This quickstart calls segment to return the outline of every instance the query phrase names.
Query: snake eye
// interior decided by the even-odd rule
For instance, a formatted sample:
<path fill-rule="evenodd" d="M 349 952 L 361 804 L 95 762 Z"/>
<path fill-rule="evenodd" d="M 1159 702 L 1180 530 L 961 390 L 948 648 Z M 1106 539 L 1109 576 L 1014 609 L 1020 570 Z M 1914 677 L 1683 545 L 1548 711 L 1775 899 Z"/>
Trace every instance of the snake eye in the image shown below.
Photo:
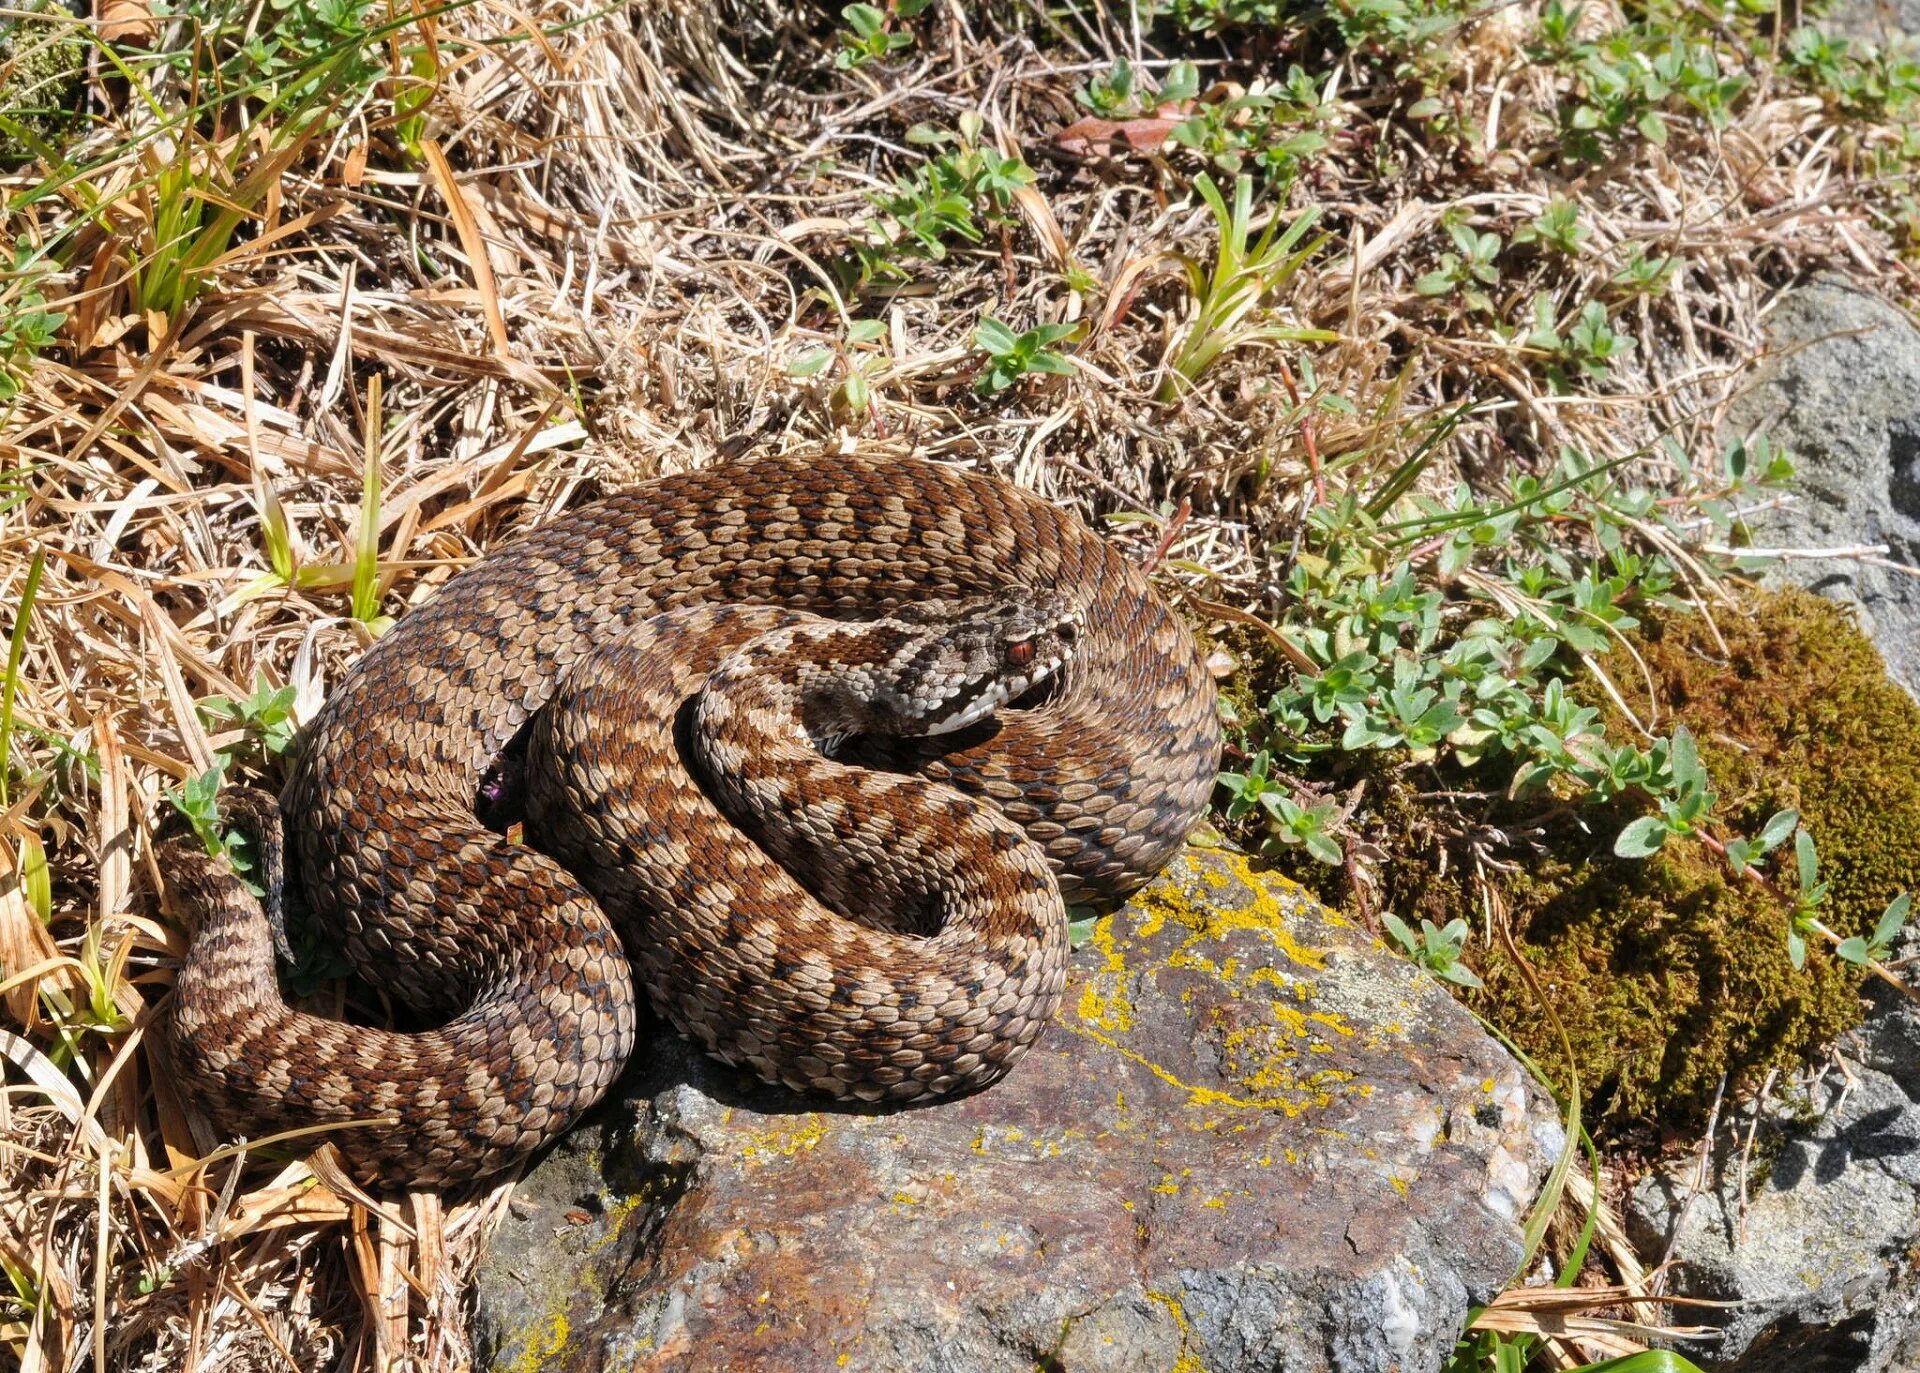
<path fill-rule="evenodd" d="M 1036 650 L 1035 645 L 1031 639 L 1024 639 L 1012 643 L 1007 646 L 1005 653 L 1006 663 L 1017 668 L 1026 667 L 1034 661 Z"/>

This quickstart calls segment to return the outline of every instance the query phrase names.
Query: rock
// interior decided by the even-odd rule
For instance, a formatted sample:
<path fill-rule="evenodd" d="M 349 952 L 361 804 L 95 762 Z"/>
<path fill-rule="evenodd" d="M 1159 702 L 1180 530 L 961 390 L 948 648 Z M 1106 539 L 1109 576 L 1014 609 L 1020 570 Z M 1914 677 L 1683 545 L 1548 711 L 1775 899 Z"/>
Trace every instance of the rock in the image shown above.
<path fill-rule="evenodd" d="M 1821 29 L 1855 42 L 1885 46 L 1920 33 L 1920 0 L 1842 0 L 1815 21 Z"/>
<path fill-rule="evenodd" d="M 1715 1367 L 1741 1373 L 1827 1368 L 1865 1373 L 1920 1367 L 1920 1254 L 1920 1020 L 1905 998 L 1873 985 L 1876 1009 L 1840 1049 L 1838 1068 L 1810 1089 L 1769 1103 L 1756 1133 L 1756 1167 L 1742 1208 L 1737 1160 L 1746 1133 L 1718 1142 L 1717 1171 L 1706 1191 L 1688 1204 L 1687 1165 L 1644 1179 L 1631 1194 L 1630 1221 L 1644 1250 L 1660 1254 L 1673 1236 L 1675 1293 L 1742 1303 L 1709 1317 L 1723 1329 Z M 1902 313 L 1837 277 L 1822 277 L 1783 296 L 1769 322 L 1774 357 L 1728 416 L 1734 430 L 1762 429 L 1801 457 L 1800 501 L 1754 519 L 1759 544 L 1808 547 L 1884 543 L 1893 561 L 1920 566 L 1920 333 Z M 1848 559 L 1785 563 L 1779 576 L 1854 606 L 1897 681 L 1920 696 L 1920 577 Z"/>
<path fill-rule="evenodd" d="M 1116 1373 L 1120 1370 L 1421 1372 L 1440 1368 L 1474 1304 L 1508 1283 L 1521 1259 L 1520 1225 L 1561 1133 L 1550 1102 L 1442 988 L 1287 882 L 1253 874 L 1242 859 L 1190 850 L 1078 950 L 1056 1027 L 999 1086 L 963 1100 L 887 1113 L 830 1109 L 743 1078 L 664 1035 L 629 1075 L 623 1099 L 533 1170 L 481 1273 L 475 1337 L 493 1369 L 851 1369 Z"/>
<path fill-rule="evenodd" d="M 1836 277 L 1824 276 L 1783 296 L 1768 321 L 1773 358 L 1762 367 L 1756 385 L 1729 408 L 1728 427 L 1737 433 L 1760 429 L 1799 455 L 1798 501 L 1786 508 L 1762 512 L 1752 520 L 1759 545 L 1812 548 L 1884 543 L 1892 561 L 1920 568 L 1920 331 L 1898 310 Z M 1777 576 L 1855 606 L 1896 681 L 1920 696 L 1920 576 L 1850 559 L 1787 561 Z"/>
<path fill-rule="evenodd" d="M 1684 1167 L 1643 1180 L 1632 1192 L 1628 1218 L 1637 1243 L 1644 1253 L 1660 1254 L 1678 1222 L 1672 1289 L 1676 1294 L 1744 1303 L 1724 1311 L 1697 1313 L 1724 1329 L 1713 1366 L 1724 1373 L 1801 1373 L 1805 1369 L 1869 1373 L 1920 1368 L 1920 1271 L 1913 1240 L 1920 1232 L 1920 1016 L 1907 998 L 1879 986 L 1874 1012 L 1846 1044 L 1841 1071 L 1826 1074 L 1810 1095 L 1792 1094 L 1769 1105 L 1757 1133 L 1744 1217 L 1741 1213 L 1737 1144 L 1725 1142 L 1715 1156 L 1722 1164 L 1710 1187 L 1688 1206 Z"/>

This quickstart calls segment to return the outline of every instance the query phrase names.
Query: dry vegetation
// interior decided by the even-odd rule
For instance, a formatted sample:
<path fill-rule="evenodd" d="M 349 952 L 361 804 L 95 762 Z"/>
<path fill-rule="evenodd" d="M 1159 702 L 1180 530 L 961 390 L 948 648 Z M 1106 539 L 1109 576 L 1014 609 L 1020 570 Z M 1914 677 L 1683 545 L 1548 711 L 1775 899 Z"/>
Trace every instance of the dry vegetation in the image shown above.
<path fill-rule="evenodd" d="M 504 536 L 608 487 L 750 451 L 862 448 L 986 466 L 1077 506 L 1202 604 L 1272 613 L 1307 512 L 1396 472 L 1447 416 L 1459 421 L 1417 475 L 1423 491 L 1548 471 L 1562 448 L 1636 463 L 1640 483 L 1677 487 L 1673 453 L 1713 466 L 1716 418 L 1756 355 L 1770 292 L 1823 265 L 1902 282 L 1879 152 L 1901 136 L 1795 84 L 1731 35 L 1722 55 L 1752 79 L 1723 126 L 1671 100 L 1665 146 L 1634 135 L 1587 164 L 1555 156 L 1569 71 L 1529 56 L 1538 8 L 1507 4 L 1402 45 L 1422 65 L 1402 73 L 1392 45 L 1224 36 L 1187 39 L 1205 109 L 1306 57 L 1327 141 L 1263 187 L 1252 217 L 1320 215 L 1300 271 L 1222 281 L 1216 218 L 1191 191 L 1200 155 L 1111 128 L 1065 140 L 1084 83 L 1179 37 L 1098 7 L 936 5 L 912 21 L 915 43 L 878 60 L 835 67 L 835 15 L 743 1 L 600 6 L 542 3 L 364 12 L 376 36 L 318 86 L 246 89 L 247 69 L 150 55 L 190 50 L 193 24 L 126 6 L 113 45 L 89 39 L 79 85 L 54 100 L 87 113 L 0 181 L 23 257 L 0 282 L 0 309 L 60 313 L 55 337 L 2 356 L 19 387 L 0 413 L 0 617 L 13 647 L 0 726 L 0 1084 L 0 1349 L 29 1369 L 461 1368 L 467 1359 L 461 1284 L 507 1191 L 378 1206 L 314 1181 L 309 1166 L 218 1149 L 155 1062 L 149 1028 L 183 945 L 151 853 L 168 794 L 230 757 L 235 771 L 278 773 L 260 729 L 200 703 L 289 685 L 297 721 L 379 630 Z M 932 155 L 970 149 L 909 137 L 916 124 L 962 139 L 973 113 L 981 150 L 1033 171 L 971 201 L 979 242 L 951 233 L 939 262 L 880 248 L 902 271 L 859 281 L 851 247 L 901 235 L 870 198 Z M 1538 292 L 1566 335 L 1592 300 L 1637 347 L 1556 387 L 1552 349 L 1526 338 Z M 1070 363 L 985 393 L 977 327 L 1078 324 L 1052 347 Z M 1434 287 L 1454 218 L 1507 244 L 1485 308 Z M 1513 245 L 1514 232 L 1570 198 L 1586 234 L 1572 254 Z M 45 17 L 15 33 L 14 53 L 71 41 L 78 26 Z M 1620 273 L 1671 257 L 1661 290 L 1622 290 Z M 236 11 L 259 34 L 311 9 Z M 1596 5 L 1579 22 L 1597 35 L 1626 21 Z M 1230 346 L 1182 377 L 1205 340 Z M 1276 343 L 1272 328 L 1326 336 Z"/>

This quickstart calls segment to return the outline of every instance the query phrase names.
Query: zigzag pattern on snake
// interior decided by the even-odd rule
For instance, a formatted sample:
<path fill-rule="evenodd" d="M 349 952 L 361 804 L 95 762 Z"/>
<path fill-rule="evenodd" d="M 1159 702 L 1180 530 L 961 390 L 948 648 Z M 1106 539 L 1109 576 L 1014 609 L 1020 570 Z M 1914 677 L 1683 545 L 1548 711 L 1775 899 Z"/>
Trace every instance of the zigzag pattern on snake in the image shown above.
<path fill-rule="evenodd" d="M 1122 895 L 1158 870 L 1183 841 L 1213 785 L 1221 745 L 1211 686 L 1195 639 L 1130 565 L 1067 512 L 998 480 L 915 460 L 785 456 L 730 463 L 660 480 L 561 517 L 492 553 L 406 617 L 342 678 L 307 733 L 280 803 L 291 869 L 318 926 L 368 984 L 440 1025 L 411 1034 L 348 1024 L 289 1008 L 278 988 L 271 925 L 224 868 L 185 846 L 169 853 L 168 872 L 196 930 L 166 1025 L 175 1069 L 223 1130 L 254 1135 L 295 1126 L 391 1117 L 331 1135 L 353 1171 L 384 1185 L 438 1186 L 498 1170 L 553 1137 L 604 1093 L 634 1047 L 636 985 L 658 1012 L 708 1050 L 770 1079 L 844 1098 L 903 1100 L 978 1087 L 1007 1070 L 1053 1014 L 1065 960 L 1062 895 Z M 1071 665 L 1050 697 L 913 748 L 909 777 L 862 771 L 819 757 L 790 757 L 760 800 L 800 822 L 797 839 L 747 840 L 679 759 L 687 703 L 715 667 L 765 634 L 807 639 L 815 618 L 867 620 L 1019 588 L 1056 592 L 1078 606 Z M 563 688 L 569 710 L 543 713 L 531 735 L 528 832 L 541 848 L 513 843 L 475 818 L 476 787 L 510 741 Z M 778 752 L 767 733 L 728 748 Z M 857 907 L 836 915 L 819 896 Z"/>

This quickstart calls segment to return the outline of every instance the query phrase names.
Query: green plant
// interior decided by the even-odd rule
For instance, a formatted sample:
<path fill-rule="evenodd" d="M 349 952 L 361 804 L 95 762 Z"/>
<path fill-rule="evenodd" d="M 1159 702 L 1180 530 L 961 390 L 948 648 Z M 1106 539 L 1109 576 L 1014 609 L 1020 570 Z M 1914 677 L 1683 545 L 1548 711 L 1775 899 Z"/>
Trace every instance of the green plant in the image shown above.
<path fill-rule="evenodd" d="M 1630 23 L 1597 40 L 1579 39 L 1575 29 L 1582 6 L 1549 0 L 1541 12 L 1535 59 L 1553 64 L 1571 78 L 1572 94 L 1561 110 L 1563 150 L 1578 160 L 1600 161 L 1610 148 L 1632 133 L 1663 146 L 1668 138 L 1666 111 L 1676 101 L 1705 117 L 1714 128 L 1725 127 L 1734 103 L 1751 82 L 1742 72 L 1723 72 L 1720 58 L 1711 42 L 1697 40 L 1685 26 L 1666 24 L 1653 17 Z"/>
<path fill-rule="evenodd" d="M 1443 253 L 1438 268 L 1420 277 L 1414 286 L 1421 295 L 1436 296 L 1456 294 L 1471 308 L 1492 314 L 1494 304 L 1481 287 L 1496 285 L 1501 277 L 1497 260 L 1504 246 L 1497 232 L 1478 232 L 1458 214 L 1450 212 L 1443 218 L 1443 227 L 1457 251 Z"/>
<path fill-rule="evenodd" d="M 224 834 L 217 798 L 228 762 L 226 755 L 216 755 L 214 764 L 203 772 L 186 780 L 178 787 L 166 790 L 167 799 L 186 820 L 208 855 L 215 856 L 230 852 L 230 842 Z"/>
<path fill-rule="evenodd" d="M 1236 175 L 1250 164 L 1269 181 L 1285 185 L 1304 163 L 1327 146 L 1330 132 L 1341 123 L 1337 109 L 1322 97 L 1321 89 L 1304 69 L 1293 65 L 1279 84 L 1256 79 L 1244 92 L 1198 105 L 1169 132 L 1170 140 L 1204 158 L 1214 169 Z"/>
<path fill-rule="evenodd" d="M 873 405 L 871 385 L 873 376 L 886 363 L 886 355 L 877 348 L 887 337 L 888 328 L 884 320 L 854 320 L 848 324 L 843 342 L 810 350 L 797 357 L 788 369 L 789 375 L 801 379 L 815 376 L 835 364 L 841 379 L 832 394 L 830 403 L 836 416 L 846 419 L 871 415 Z"/>
<path fill-rule="evenodd" d="M 1469 934 L 1469 928 L 1464 918 L 1455 918 L 1442 929 L 1426 918 L 1421 920 L 1421 929 L 1417 934 L 1403 921 L 1390 911 L 1382 914 L 1382 923 L 1411 960 L 1437 977 L 1463 987 L 1479 988 L 1484 985 L 1480 978 L 1462 961 Z"/>
<path fill-rule="evenodd" d="M 378 558 L 383 477 L 382 458 L 382 378 L 376 373 L 369 380 L 365 410 L 366 426 L 361 499 L 358 514 L 357 533 L 351 580 L 351 606 L 353 616 L 376 634 L 391 626 L 392 620 L 381 613 L 382 577 Z"/>
<path fill-rule="evenodd" d="M 957 134 L 921 125 L 908 132 L 909 143 L 940 149 L 907 175 L 898 176 L 891 190 L 868 195 L 883 219 L 852 245 L 858 285 L 877 277 L 904 278 L 904 259 L 943 260 L 950 240 L 978 243 L 985 237 L 982 223 L 1011 225 L 1009 213 L 1014 193 L 1033 182 L 1033 172 L 1016 156 L 1003 156 L 979 139 L 985 123 L 977 112 L 967 112 L 959 118 Z"/>
<path fill-rule="evenodd" d="M 1252 758 L 1246 773 L 1228 772 L 1220 774 L 1219 783 L 1232 797 L 1227 809 L 1228 819 L 1237 821 L 1257 812 L 1263 812 L 1269 853 L 1277 846 L 1302 846 L 1316 860 L 1336 867 L 1344 861 L 1343 848 L 1328 830 L 1339 810 L 1335 802 L 1323 802 L 1307 807 L 1300 806 L 1270 774 L 1272 754 L 1263 749 Z"/>
<path fill-rule="evenodd" d="M 1751 1085 L 1768 1068 L 1792 1066 L 1858 1021 L 1860 972 L 1880 977 L 1920 880 L 1920 855 L 1910 838 L 1920 820 L 1920 709 L 1887 679 L 1871 645 L 1837 608 L 1803 593 L 1750 593 L 1709 623 L 1697 610 L 1670 603 L 1646 606 L 1644 623 L 1593 662 L 1620 683 L 1610 694 L 1589 674 L 1568 680 L 1568 699 L 1594 716 L 1576 755 L 1628 749 L 1634 732 L 1616 698 L 1643 694 L 1679 713 L 1670 739 L 1649 747 L 1639 774 L 1610 791 L 1586 790 L 1584 770 L 1555 776 L 1544 790 L 1488 786 L 1470 824 L 1538 826 L 1527 862 L 1468 877 L 1415 845 L 1395 848 L 1382 897 L 1401 913 L 1446 922 L 1491 886 L 1518 955 L 1490 943 L 1475 964 L 1489 988 L 1475 1003 L 1534 1054 L 1551 1050 L 1558 1033 L 1528 1002 L 1523 964 L 1551 985 L 1577 1054 L 1608 1087 L 1611 1111 L 1628 1120 L 1653 1115 L 1672 1125 L 1702 1120 L 1722 1078 Z M 1416 811 L 1396 809 L 1368 834 L 1391 834 Z M 1596 851 L 1595 834 L 1612 838 L 1615 852 Z"/>
<path fill-rule="evenodd" d="M 911 46 L 914 40 L 912 33 L 891 27 L 894 20 L 916 17 L 932 0 L 891 0 L 886 10 L 864 3 L 849 4 L 840 11 L 845 27 L 835 34 L 840 46 L 834 64 L 841 69 L 857 68 Z"/>
<path fill-rule="evenodd" d="M 1557 393 L 1570 392 L 1575 381 L 1601 382 L 1607 378 L 1612 363 L 1635 350 L 1636 340 L 1611 328 L 1605 305 L 1598 301 L 1588 301 L 1564 336 L 1556 327 L 1553 300 L 1544 292 L 1534 298 L 1535 328 L 1526 336 L 1526 344 L 1549 355 L 1546 372 Z"/>
<path fill-rule="evenodd" d="M 260 757 L 281 755 L 292 742 L 296 726 L 294 711 L 296 688 L 290 685 L 276 688 L 270 686 L 264 674 L 258 674 L 253 692 L 245 700 L 236 701 L 223 696 L 208 697 L 198 704 L 199 712 L 207 726 L 237 728 L 242 732 L 242 738 L 221 751 L 231 760 L 246 754 L 258 762 Z"/>
<path fill-rule="evenodd" d="M 1786 67 L 1842 114 L 1864 122 L 1893 122 L 1911 114 L 1920 93 L 1920 66 L 1911 51 L 1856 43 L 1827 33 L 1815 25 L 1803 25 L 1789 35 L 1783 52 Z"/>
<path fill-rule="evenodd" d="M 44 569 L 45 552 L 36 549 L 29 562 L 10 634 L 4 681 L 0 681 L 0 809 L 8 805 L 15 709 L 21 670 L 33 607 Z"/>
<path fill-rule="evenodd" d="M 1892 952 L 1895 943 L 1905 926 L 1911 908 L 1911 893 L 1903 891 L 1895 896 L 1883 911 L 1870 935 L 1849 937 L 1839 941 L 1834 950 L 1836 955 L 1847 962 L 1864 967 L 1886 960 Z"/>
<path fill-rule="evenodd" d="M 1628 248 L 1626 260 L 1622 267 L 1611 279 L 1612 283 L 1630 294 L 1657 295 L 1666 290 L 1679 266 L 1679 259 L 1669 256 L 1649 257 L 1643 244 L 1633 244 Z"/>
<path fill-rule="evenodd" d="M 241 101 L 251 102 L 258 116 L 307 108 L 323 98 L 323 88 L 358 96 L 388 73 L 375 47 L 384 30 L 412 25 L 413 15 L 396 27 L 368 22 L 385 10 L 373 0 L 273 0 L 263 9 L 229 0 L 158 0 L 152 8 L 156 16 L 181 21 L 187 42 L 150 51 L 137 44 L 112 49 L 113 60 L 131 77 L 148 84 L 163 70 L 188 92 L 188 100 L 206 112 Z"/>
<path fill-rule="evenodd" d="M 1425 442 L 1368 497 L 1349 493 L 1315 507 L 1284 589 L 1286 610 L 1275 626 L 1296 669 L 1236 706 L 1249 769 L 1224 775 L 1230 822 L 1258 818 L 1263 835 L 1277 828 L 1271 772 L 1283 759 L 1305 767 L 1330 755 L 1392 754 L 1430 765 L 1466 769 L 1505 767 L 1500 782 L 1508 796 L 1579 796 L 1596 807 L 1628 795 L 1650 798 L 1661 814 L 1634 821 L 1622 844 L 1648 852 L 1653 836 L 1704 830 L 1713 802 L 1687 732 L 1648 745 L 1608 739 L 1598 709 L 1577 699 L 1568 687 L 1580 664 L 1638 626 L 1642 608 L 1674 605 L 1675 570 L 1662 552 L 1635 553 L 1626 542 L 1650 521 L 1683 538 L 1671 510 L 1684 507 L 1726 530 L 1733 518 L 1734 493 L 1775 486 L 1791 472 L 1791 462 L 1763 443 L 1727 446 L 1718 471 L 1685 467 L 1684 496 L 1671 507 L 1617 481 L 1620 460 L 1596 466 L 1569 451 L 1552 475 L 1516 477 L 1506 495 L 1489 500 L 1462 486 L 1448 500 L 1417 494 L 1414 478 L 1434 450 Z M 1770 826 L 1758 842 L 1771 847 L 1781 836 Z M 1568 551 L 1583 544 L 1595 551 L 1583 560 Z"/>
<path fill-rule="evenodd" d="M 1042 323 L 1017 335 L 1001 321 L 989 317 L 981 321 L 974 336 L 974 345 L 986 354 L 989 360 L 976 385 L 983 394 L 992 394 L 1006 388 L 1024 376 L 1035 373 L 1070 375 L 1073 370 L 1072 363 L 1050 346 L 1073 335 L 1080 326 L 1070 323 Z"/>
<path fill-rule="evenodd" d="M 17 239 L 11 263 L 0 279 L 0 403 L 19 394 L 21 373 L 46 348 L 52 344 L 67 317 L 63 311 L 49 310 L 41 285 L 54 269 L 43 254 L 24 236 Z"/>
<path fill-rule="evenodd" d="M 1135 118 L 1150 114 L 1164 106 L 1193 100 L 1199 93 L 1199 71 L 1192 62 L 1183 60 L 1173 63 L 1155 84 L 1150 78 L 1145 81 L 1125 56 L 1119 56 L 1106 74 L 1096 73 L 1076 93 L 1076 101 L 1099 116 L 1111 119 Z"/>
<path fill-rule="evenodd" d="M 1213 215 L 1220 236 L 1215 259 L 1210 265 L 1184 254 L 1176 256 L 1196 305 L 1194 320 L 1174 352 L 1155 398 L 1167 403 L 1191 389 L 1200 375 L 1222 355 L 1258 343 L 1290 341 L 1328 341 L 1336 336 L 1326 331 L 1279 326 L 1255 321 L 1267 301 L 1285 286 L 1325 241 L 1325 235 L 1303 243 L 1319 215 L 1311 208 L 1283 228 L 1280 217 L 1275 213 L 1257 239 L 1251 239 L 1253 186 L 1250 177 L 1236 177 L 1233 203 L 1230 208 L 1209 175 L 1202 172 L 1193 185 Z"/>
<path fill-rule="evenodd" d="M 1590 232 L 1580 222 L 1579 206 L 1572 201 L 1556 197 L 1528 224 L 1515 231 L 1513 241 L 1520 244 L 1540 243 L 1570 257 L 1579 255 Z"/>

